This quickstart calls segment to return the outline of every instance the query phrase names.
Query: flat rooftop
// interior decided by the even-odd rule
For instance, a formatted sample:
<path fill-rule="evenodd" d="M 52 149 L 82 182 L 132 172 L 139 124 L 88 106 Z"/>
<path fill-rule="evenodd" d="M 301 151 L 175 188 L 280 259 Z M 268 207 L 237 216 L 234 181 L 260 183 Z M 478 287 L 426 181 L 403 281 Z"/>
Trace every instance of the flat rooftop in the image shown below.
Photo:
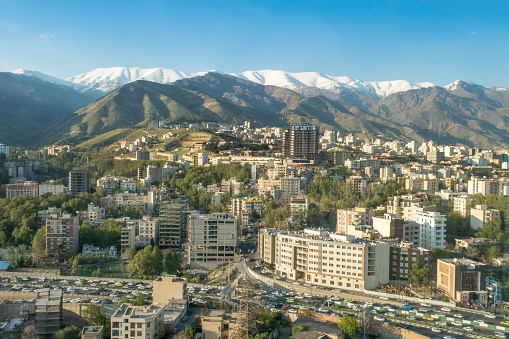
<path fill-rule="evenodd" d="M 115 312 L 112 317 L 124 317 L 126 316 L 130 318 L 149 318 L 153 316 L 163 309 L 164 306 L 160 305 L 135 306 L 127 304 L 122 304 Z"/>

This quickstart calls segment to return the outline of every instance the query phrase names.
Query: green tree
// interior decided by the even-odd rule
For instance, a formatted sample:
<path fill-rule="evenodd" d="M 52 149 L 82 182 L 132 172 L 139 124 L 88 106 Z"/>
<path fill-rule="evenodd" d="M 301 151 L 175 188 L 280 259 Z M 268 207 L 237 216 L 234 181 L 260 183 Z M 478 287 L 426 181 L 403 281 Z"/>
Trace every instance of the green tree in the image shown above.
<path fill-rule="evenodd" d="M 429 268 L 426 264 L 420 264 L 422 263 L 415 261 L 412 266 L 412 270 L 410 272 L 409 280 L 412 284 L 416 285 L 420 285 L 427 284 L 429 280 L 430 269 Z"/>
<path fill-rule="evenodd" d="M 470 226 L 469 219 L 461 216 L 458 212 L 451 212 L 446 215 L 446 223 L 447 227 L 446 238 L 447 243 L 451 244 L 455 244 L 455 240 L 458 235 L 467 236 L 472 236 L 474 232 Z"/>
<path fill-rule="evenodd" d="M 502 256 L 502 252 L 500 250 L 498 246 L 491 246 L 485 251 L 484 256 L 485 263 L 490 264 L 492 264 L 494 259 L 500 258 Z"/>
<path fill-rule="evenodd" d="M 195 332 L 192 326 L 188 325 L 185 329 L 184 331 L 184 335 L 186 339 L 193 339 L 194 337 Z"/>
<path fill-rule="evenodd" d="M 292 335 L 302 331 L 306 330 L 306 326 L 305 326 L 301 324 L 302 325 L 293 326 L 292 329 Z"/>
<path fill-rule="evenodd" d="M 130 260 L 128 268 L 130 273 L 135 276 L 142 279 L 145 278 L 152 278 L 157 276 L 161 274 L 163 270 L 163 256 L 160 250 L 155 246 L 149 245 L 142 250 L 136 253 L 136 254 L 132 260 Z"/>
<path fill-rule="evenodd" d="M 164 257 L 163 264 L 165 272 L 169 274 L 180 275 L 182 272 L 182 255 L 178 253 L 168 252 L 166 256 Z"/>
<path fill-rule="evenodd" d="M 54 339 L 80 339 L 81 337 L 81 332 L 79 328 L 73 325 L 72 326 L 68 326 L 54 333 L 52 337 Z"/>
<path fill-rule="evenodd" d="M 82 311 L 82 315 L 91 325 L 96 326 L 103 326 L 104 338 L 110 338 L 111 327 L 110 318 L 103 309 L 99 306 L 94 304 L 90 304 L 89 306 Z"/>
<path fill-rule="evenodd" d="M 38 229 L 32 241 L 32 248 L 31 255 L 32 261 L 35 265 L 39 266 L 46 257 L 46 226 L 41 227 L 43 228 Z"/>
<path fill-rule="evenodd" d="M 354 338 L 357 333 L 358 329 L 358 325 L 357 321 L 354 317 L 344 314 L 338 324 L 338 328 L 340 328 L 345 334 L 347 338 L 347 339 L 351 339 Z"/>
<path fill-rule="evenodd" d="M 502 229 L 502 224 L 500 219 L 499 218 L 495 218 L 490 221 L 488 221 L 484 227 L 479 230 L 476 234 L 477 237 L 481 237 L 486 238 L 497 241 L 498 242 L 503 242 L 504 238 L 504 233 Z"/>
<path fill-rule="evenodd" d="M 132 260 L 138 251 L 134 248 L 126 248 L 124 252 L 124 258 L 128 260 Z"/>

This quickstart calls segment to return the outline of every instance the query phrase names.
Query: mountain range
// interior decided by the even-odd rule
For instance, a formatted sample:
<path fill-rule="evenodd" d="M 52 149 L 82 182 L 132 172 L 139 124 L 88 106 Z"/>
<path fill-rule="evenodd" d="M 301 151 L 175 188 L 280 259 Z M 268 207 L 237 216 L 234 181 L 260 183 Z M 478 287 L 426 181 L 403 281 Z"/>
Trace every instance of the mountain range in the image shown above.
<path fill-rule="evenodd" d="M 101 69 L 61 80 L 35 71 L 17 70 L 12 73 L 0 73 L 0 80 L 8 76 L 22 78 L 28 83 L 44 83 L 54 89 L 67 90 L 66 95 L 56 95 L 75 105 L 64 105 L 46 92 L 37 95 L 48 99 L 47 105 L 62 105 L 62 109 L 50 114 L 33 111 L 36 116 L 46 115 L 47 119 L 34 126 L 31 141 L 47 143 L 66 137 L 83 139 L 121 127 L 146 124 L 150 120 L 163 118 L 172 120 L 241 122 L 249 119 L 257 125 L 287 125 L 290 118 L 306 120 L 323 128 L 329 128 L 345 132 L 362 133 L 405 139 L 435 139 L 450 143 L 458 142 L 471 146 L 506 148 L 509 144 L 509 89 L 495 87 L 489 88 L 463 81 L 456 81 L 443 87 L 428 83 L 412 83 L 404 80 L 396 81 L 370 82 L 312 72 L 298 73 L 264 70 L 230 74 L 214 72 L 188 73 L 159 68 L 153 69 L 127 68 L 116 67 Z M 4 87 L 14 86 L 0 83 L 0 114 L 18 115 L 4 104 L 10 101 L 25 100 L 23 96 L 8 96 Z M 7 116 L 9 128 L 13 137 L 17 132 L 17 120 Z M 0 143 L 4 135 L 0 129 Z M 23 92 L 36 93 L 37 89 Z"/>

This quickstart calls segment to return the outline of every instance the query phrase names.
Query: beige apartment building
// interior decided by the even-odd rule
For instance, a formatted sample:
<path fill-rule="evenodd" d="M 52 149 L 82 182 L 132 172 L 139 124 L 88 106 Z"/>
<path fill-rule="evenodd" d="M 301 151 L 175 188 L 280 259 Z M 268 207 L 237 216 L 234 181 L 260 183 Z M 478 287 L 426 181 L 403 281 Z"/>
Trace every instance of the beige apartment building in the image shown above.
<path fill-rule="evenodd" d="M 132 306 L 129 304 L 124 303 L 117 309 L 111 318 L 111 338 L 114 339 L 134 338 L 155 339 L 164 328 L 164 305 L 155 304 L 144 306 Z"/>
<path fill-rule="evenodd" d="M 495 218 L 500 218 L 500 211 L 496 209 L 490 209 L 485 205 L 476 205 L 476 207 L 470 210 L 470 224 L 473 229 L 476 230 L 483 228 L 487 223 Z"/>
<path fill-rule="evenodd" d="M 274 228 L 261 228 L 258 233 L 258 255 L 260 260 L 265 264 L 274 265 L 275 261 L 276 245 L 277 230 Z"/>
<path fill-rule="evenodd" d="M 368 225 L 372 224 L 374 213 L 374 209 L 359 207 L 348 209 L 337 209 L 337 223 L 336 232 L 343 234 L 348 234 L 349 226 Z"/>
<path fill-rule="evenodd" d="M 470 211 L 467 206 L 470 204 L 471 199 L 469 195 L 467 194 L 462 194 L 464 195 L 457 196 L 453 198 L 453 211 L 457 212 L 463 217 L 467 217 L 470 215 Z"/>
<path fill-rule="evenodd" d="M 227 316 L 226 311 L 221 310 L 208 309 L 205 313 L 201 318 L 202 335 L 202 339 L 230 339 L 230 332 L 231 328 L 235 323 L 233 319 Z"/>
<path fill-rule="evenodd" d="M 437 288 L 441 289 L 450 297 L 456 301 L 469 304 L 479 303 L 485 305 L 487 301 L 486 282 L 486 265 L 467 259 L 439 259 L 437 262 Z"/>
<path fill-rule="evenodd" d="M 152 284 L 153 286 L 153 291 L 152 295 L 153 299 L 153 304 L 160 304 L 158 303 L 166 304 L 173 300 L 182 300 L 187 298 L 187 280 L 183 278 L 178 277 L 174 275 L 163 274 L 163 275 L 155 279 Z"/>
<path fill-rule="evenodd" d="M 389 243 L 368 241 L 364 239 L 357 239 L 352 236 L 330 233 L 323 230 L 315 230 L 307 229 L 300 232 L 282 232 L 277 235 L 276 242 L 276 250 L 275 271 L 277 275 L 283 276 L 291 280 L 327 287 L 361 291 L 365 289 L 373 289 L 382 284 L 388 283 L 390 270 L 388 265 L 390 247 Z"/>

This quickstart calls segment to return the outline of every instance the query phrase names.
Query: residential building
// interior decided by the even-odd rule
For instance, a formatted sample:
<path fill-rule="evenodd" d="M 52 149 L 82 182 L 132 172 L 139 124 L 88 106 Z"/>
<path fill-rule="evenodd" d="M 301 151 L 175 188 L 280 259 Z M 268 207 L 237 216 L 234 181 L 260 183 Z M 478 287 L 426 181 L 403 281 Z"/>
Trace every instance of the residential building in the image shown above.
<path fill-rule="evenodd" d="M 96 206 L 92 203 L 91 203 L 87 206 L 87 210 L 83 211 L 76 211 L 79 216 L 81 222 L 82 222 L 86 221 L 91 223 L 92 224 L 100 224 L 102 220 L 104 220 L 106 215 L 105 210 L 105 208 L 97 206 Z"/>
<path fill-rule="evenodd" d="M 429 265 L 431 260 L 431 251 L 422 248 L 414 247 L 412 243 L 402 242 L 398 244 L 390 246 L 390 260 L 389 265 L 391 269 L 391 275 L 390 279 L 394 281 L 401 280 L 408 280 L 410 272 L 411 272 L 414 264 L 416 263 Z"/>
<path fill-rule="evenodd" d="M 165 248 L 169 248 L 177 250 L 182 250 L 182 246 L 184 242 L 184 236 L 186 224 L 185 204 L 173 204 L 170 202 L 161 202 L 159 210 L 159 246 Z"/>
<path fill-rule="evenodd" d="M 103 331 L 103 326 L 84 326 L 82 330 L 81 335 L 81 339 L 103 339 L 104 332 Z"/>
<path fill-rule="evenodd" d="M 371 167 L 377 170 L 380 166 L 379 160 L 378 159 L 360 158 L 362 159 L 350 160 L 352 159 L 345 160 L 344 166 L 350 169 L 358 169 L 363 170 L 367 167 Z"/>
<path fill-rule="evenodd" d="M 416 221 L 416 216 L 418 212 L 430 211 L 436 207 L 432 206 L 428 206 L 424 205 L 424 201 L 426 198 L 426 196 L 422 194 L 408 194 L 400 196 L 389 197 L 387 201 L 387 213 L 391 214 L 395 214 L 397 218 L 402 218 L 406 221 Z"/>
<path fill-rule="evenodd" d="M 490 209 L 485 205 L 476 205 L 476 208 L 471 208 L 470 213 L 470 226 L 475 230 L 483 228 L 486 224 L 488 222 L 496 218 L 500 218 L 500 211 L 496 209 Z"/>
<path fill-rule="evenodd" d="M 260 228 L 258 234 L 258 257 L 261 262 L 265 264 L 274 265 L 275 261 L 276 245 L 277 230 L 274 228 Z"/>
<path fill-rule="evenodd" d="M 139 247 L 145 247 L 151 245 L 155 245 L 159 244 L 159 218 L 154 218 L 150 216 L 144 216 L 142 220 L 139 221 L 139 229 L 137 243 Z"/>
<path fill-rule="evenodd" d="M 48 338 L 52 338 L 53 334 L 63 327 L 63 292 L 60 290 L 48 288 L 37 289 L 37 298 L 35 304 L 35 324 L 38 337 L 42 339 Z"/>
<path fill-rule="evenodd" d="M 389 243 L 383 242 L 374 242 L 345 235 L 329 233 L 323 230 L 314 230 L 306 229 L 300 232 L 281 232 L 277 234 L 276 247 L 275 273 L 288 279 L 320 286 L 347 290 L 362 291 L 366 289 L 372 289 L 389 282 L 390 270 L 388 266 L 390 247 Z"/>
<path fill-rule="evenodd" d="M 337 166 L 345 166 L 346 161 L 351 159 L 351 151 L 347 150 L 343 150 L 339 151 L 335 151 L 334 154 L 334 165 Z"/>
<path fill-rule="evenodd" d="M 115 339 L 134 338 L 153 339 L 159 336 L 164 330 L 164 304 L 155 304 L 144 306 L 134 306 L 124 303 L 119 307 L 111 317 L 111 338 Z"/>
<path fill-rule="evenodd" d="M 441 249 L 445 249 L 446 231 L 446 217 L 439 212 L 418 212 L 416 216 L 416 221 L 419 226 L 419 246 L 425 249 L 432 250 L 435 248 Z"/>
<path fill-rule="evenodd" d="M 154 280 L 152 284 L 153 286 L 153 290 L 152 295 L 153 299 L 152 303 L 157 304 L 165 304 L 169 303 L 174 300 L 182 300 L 187 299 L 187 280 L 183 278 L 178 277 L 174 275 L 164 274 Z"/>
<path fill-rule="evenodd" d="M 445 156 L 444 152 L 436 151 L 426 152 L 426 159 L 430 162 L 437 164 L 439 164 L 443 161 L 445 161 Z"/>
<path fill-rule="evenodd" d="M 437 264 L 437 288 L 442 290 L 451 298 L 458 302 L 466 304 L 477 304 L 486 305 L 488 297 L 486 290 L 486 265 L 467 259 L 438 259 Z"/>
<path fill-rule="evenodd" d="M 456 246 L 454 246 L 458 249 L 464 249 L 466 250 L 470 248 L 477 248 L 482 247 L 486 248 L 488 247 L 495 246 L 499 243 L 497 241 L 486 238 L 477 238 L 472 237 L 468 238 L 455 238 Z"/>
<path fill-rule="evenodd" d="M 361 225 L 371 225 L 373 222 L 374 210 L 369 208 L 355 207 L 356 208 L 344 209 L 337 209 L 337 223 L 336 232 L 343 234 L 348 234 L 348 229 L 350 225 L 356 226 Z"/>
<path fill-rule="evenodd" d="M 373 229 L 377 231 L 382 237 L 389 238 L 398 239 L 401 241 L 417 244 L 419 240 L 419 226 L 416 222 L 412 221 L 406 221 L 402 218 L 398 218 L 393 214 L 386 213 L 382 216 L 378 217 L 373 217 Z"/>
<path fill-rule="evenodd" d="M 41 196 L 47 193 L 54 195 L 56 195 L 60 193 L 66 193 L 67 191 L 67 187 L 66 187 L 62 184 L 55 184 L 54 181 L 51 181 L 47 184 L 39 184 L 39 193 L 38 191 L 39 196 Z"/>
<path fill-rule="evenodd" d="M 123 209 L 130 207 L 140 207 L 144 209 L 147 209 L 148 196 L 146 195 L 136 193 L 132 193 L 125 191 L 126 192 L 119 193 L 109 197 L 101 198 L 101 200 L 105 200 L 114 199 L 116 207 Z"/>
<path fill-rule="evenodd" d="M 2 153 L 4 154 L 6 159 L 8 159 L 10 155 L 10 146 L 0 143 L 0 153 Z"/>
<path fill-rule="evenodd" d="M 289 202 L 290 198 L 295 196 L 299 196 L 301 193 L 302 185 L 301 178 L 297 177 L 284 177 L 280 179 L 281 183 L 281 189 L 283 192 L 283 198 L 287 201 Z"/>
<path fill-rule="evenodd" d="M 17 196 L 26 195 L 33 198 L 39 196 L 39 185 L 37 182 L 27 181 L 22 183 L 8 184 L 4 185 L 6 192 L 6 199 L 12 199 Z"/>
<path fill-rule="evenodd" d="M 70 251 L 77 252 L 79 244 L 79 217 L 68 214 L 51 214 L 46 217 L 45 226 L 46 224 L 46 251 L 48 255 L 54 255 L 58 250 L 61 254 Z"/>
<path fill-rule="evenodd" d="M 61 214 L 62 212 L 61 208 L 51 207 L 45 210 L 38 211 L 38 226 L 39 228 L 45 226 L 47 217 L 52 214 Z"/>
<path fill-rule="evenodd" d="M 468 217 L 470 214 L 470 210 L 467 206 L 469 205 L 471 200 L 470 195 L 466 194 L 464 194 L 459 196 L 455 196 L 453 199 L 453 211 L 457 212 L 463 217 Z"/>
<path fill-rule="evenodd" d="M 73 168 L 69 173 L 69 195 L 72 197 L 77 197 L 81 193 L 86 193 L 90 192 L 91 181 L 90 172 L 82 170 L 78 168 Z"/>
<path fill-rule="evenodd" d="M 429 192 L 434 192 L 438 191 L 438 179 L 434 175 L 422 174 L 413 174 L 405 177 L 405 188 L 413 192 L 422 192 L 420 191 Z"/>
<path fill-rule="evenodd" d="M 137 227 L 138 226 L 133 223 L 132 224 L 122 227 L 121 232 L 121 251 L 123 252 L 128 248 L 135 248 L 136 246 L 136 235 Z"/>
<path fill-rule="evenodd" d="M 472 177 L 472 179 L 468 181 L 468 194 L 470 195 L 477 194 L 488 195 L 491 193 L 490 190 L 490 179 L 484 179 L 477 177 Z"/>
<path fill-rule="evenodd" d="M 363 192 L 366 190 L 367 186 L 367 181 L 361 176 L 352 176 L 347 179 L 346 178 L 346 182 L 351 184 L 351 188 L 353 193 L 356 197 L 356 199 L 360 199 Z"/>
<path fill-rule="evenodd" d="M 116 258 L 117 254 L 117 251 L 116 246 L 110 246 L 105 248 L 97 247 L 92 245 L 86 244 L 84 244 L 83 247 L 82 251 L 82 255 L 83 257 L 96 256 L 104 256 L 107 258 Z"/>
<path fill-rule="evenodd" d="M 204 165 L 209 163 L 209 158 L 208 153 L 197 153 L 199 154 L 193 157 L 194 164 L 195 168 L 197 166 L 204 166 Z"/>
<path fill-rule="evenodd" d="M 188 223 L 188 259 L 191 268 L 202 268 L 211 269 L 235 259 L 238 246 L 238 222 L 234 215 L 225 213 L 214 213 L 205 215 L 196 213 L 190 213 Z"/>
<path fill-rule="evenodd" d="M 230 332 L 235 324 L 235 321 L 223 310 L 207 309 L 201 319 L 202 339 L 231 339 L 231 334 Z"/>
<path fill-rule="evenodd" d="M 305 216 L 307 215 L 308 207 L 308 199 L 305 195 L 304 197 L 291 197 L 290 200 L 290 212 L 292 217 L 293 217 L 295 212 L 300 213 L 301 213 Z"/>
<path fill-rule="evenodd" d="M 293 160 L 303 160 L 308 161 L 311 163 L 317 163 L 318 159 L 319 129 L 315 126 L 313 126 L 306 122 L 302 122 L 299 124 L 294 124 L 288 129 L 284 130 L 282 144 L 283 144 L 282 153 L 283 158 L 289 158 Z"/>

